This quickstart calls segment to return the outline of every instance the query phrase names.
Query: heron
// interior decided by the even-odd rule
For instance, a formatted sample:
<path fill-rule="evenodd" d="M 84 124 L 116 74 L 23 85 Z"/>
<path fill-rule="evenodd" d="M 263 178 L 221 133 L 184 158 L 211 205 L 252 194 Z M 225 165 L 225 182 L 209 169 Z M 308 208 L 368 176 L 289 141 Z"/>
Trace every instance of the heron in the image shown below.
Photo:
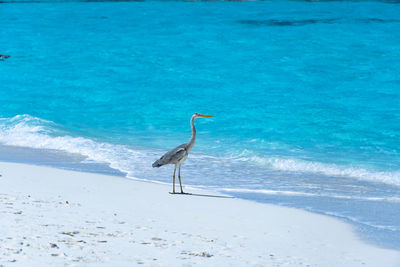
<path fill-rule="evenodd" d="M 191 118 L 190 122 L 192 130 L 192 134 L 191 138 L 189 142 L 178 146 L 170 151 L 166 153 L 159 159 L 152 164 L 152 168 L 159 167 L 164 165 L 173 164 L 175 165 L 173 176 L 173 189 L 172 194 L 176 194 L 175 189 L 175 176 L 177 167 L 179 167 L 178 175 L 180 186 L 181 194 L 185 194 L 183 191 L 180 173 L 181 166 L 183 162 L 187 159 L 189 153 L 193 147 L 195 142 L 196 136 L 196 129 L 194 123 L 195 119 L 200 118 L 206 118 L 213 117 L 209 115 L 205 115 L 198 113 L 194 113 Z"/>

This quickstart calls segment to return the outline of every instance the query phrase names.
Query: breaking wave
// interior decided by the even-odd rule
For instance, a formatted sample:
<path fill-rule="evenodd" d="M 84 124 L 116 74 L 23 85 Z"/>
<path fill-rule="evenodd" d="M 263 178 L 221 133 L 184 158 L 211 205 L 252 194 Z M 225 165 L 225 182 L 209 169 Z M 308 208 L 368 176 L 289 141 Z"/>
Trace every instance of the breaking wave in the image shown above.
<path fill-rule="evenodd" d="M 95 141 L 89 138 L 72 136 L 63 131 L 61 127 L 52 122 L 28 115 L 19 115 L 9 118 L 0 118 L 0 144 L 12 146 L 26 147 L 38 149 L 53 149 L 83 155 L 89 160 L 109 164 L 110 167 L 125 173 L 131 177 L 135 177 L 135 169 L 140 168 L 142 172 L 151 169 L 151 161 L 155 159 L 160 155 L 160 151 L 153 149 L 133 149 L 129 146 Z M 250 152 L 245 155 L 241 154 L 227 158 L 219 158 L 198 154 L 194 154 L 192 158 L 203 159 L 207 161 L 215 161 L 215 163 L 230 161 L 243 162 L 250 163 L 269 170 L 282 172 L 310 174 L 314 175 L 316 174 L 333 177 L 334 176 L 348 177 L 366 181 L 377 182 L 400 186 L 400 171 L 389 172 L 381 171 L 373 171 L 357 167 L 351 167 L 303 160 L 290 158 L 268 157 L 252 156 Z"/>
<path fill-rule="evenodd" d="M 18 115 L 11 118 L 0 118 L 0 144 L 12 146 L 26 147 L 38 149 L 51 149 L 63 151 L 69 153 L 75 153 L 87 157 L 86 160 L 109 164 L 110 167 L 116 169 L 129 175 L 131 174 L 132 167 L 141 163 L 149 156 L 150 152 L 143 152 L 131 149 L 126 146 L 122 145 L 97 142 L 88 138 L 80 137 L 75 137 L 65 134 L 60 131 L 55 123 L 28 115 Z"/>
<path fill-rule="evenodd" d="M 343 166 L 335 164 L 331 164 L 309 161 L 298 159 L 289 159 L 274 157 L 264 157 L 256 156 L 244 157 L 240 156 L 236 158 L 241 161 L 248 162 L 264 168 L 272 170 L 302 173 L 306 174 L 309 173 L 327 176 L 342 177 L 348 177 L 361 180 L 373 182 L 379 182 L 387 184 L 396 185 L 400 186 L 400 171 L 396 171 L 392 172 L 388 171 L 376 171 L 364 169 L 359 167 Z"/>

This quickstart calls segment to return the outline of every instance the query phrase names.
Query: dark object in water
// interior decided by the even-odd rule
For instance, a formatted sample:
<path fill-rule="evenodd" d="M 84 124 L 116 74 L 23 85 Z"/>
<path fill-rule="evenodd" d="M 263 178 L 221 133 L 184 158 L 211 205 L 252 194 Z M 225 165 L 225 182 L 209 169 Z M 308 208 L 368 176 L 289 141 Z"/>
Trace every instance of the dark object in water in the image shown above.
<path fill-rule="evenodd" d="M 0 54 L 0 60 L 2 60 L 6 59 L 10 57 L 9 55 L 4 55 Z"/>
<path fill-rule="evenodd" d="M 294 20 L 279 20 L 275 19 L 259 20 L 240 20 L 239 23 L 257 26 L 301 26 L 311 24 L 323 23 L 330 24 L 334 23 L 338 21 L 338 19 L 334 18 L 330 18 L 332 19 L 314 19 Z"/>
<path fill-rule="evenodd" d="M 362 18 L 350 20 L 347 20 L 343 18 L 328 18 L 324 19 L 313 19 L 291 20 L 268 19 L 266 20 L 239 20 L 238 23 L 245 24 L 255 26 L 303 26 L 313 24 L 319 24 L 319 23 L 323 24 L 346 23 L 400 23 L 400 20 L 396 19 L 391 19 L 369 18 Z"/>

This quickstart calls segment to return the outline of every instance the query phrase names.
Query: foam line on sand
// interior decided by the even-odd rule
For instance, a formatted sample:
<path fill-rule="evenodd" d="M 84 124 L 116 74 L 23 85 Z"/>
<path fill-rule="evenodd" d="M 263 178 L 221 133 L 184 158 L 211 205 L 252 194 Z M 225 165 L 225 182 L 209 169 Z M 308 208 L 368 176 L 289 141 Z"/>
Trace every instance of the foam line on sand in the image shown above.
<path fill-rule="evenodd" d="M 168 195 L 171 186 L 91 173 L 83 173 L 30 165 L 0 162 L 0 251 L 0 266 L 130 266 L 138 264 L 149 266 L 359 266 L 400 266 L 400 252 L 376 247 L 362 242 L 353 232 L 350 226 L 336 219 L 300 210 L 223 197 L 214 192 L 189 189 L 193 195 Z"/>

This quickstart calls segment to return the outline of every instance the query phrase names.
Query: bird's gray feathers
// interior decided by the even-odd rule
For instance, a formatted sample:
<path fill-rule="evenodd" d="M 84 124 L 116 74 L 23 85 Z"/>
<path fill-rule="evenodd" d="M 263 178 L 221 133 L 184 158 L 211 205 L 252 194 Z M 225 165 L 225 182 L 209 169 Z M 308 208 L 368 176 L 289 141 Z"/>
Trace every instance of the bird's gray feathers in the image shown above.
<path fill-rule="evenodd" d="M 168 164 L 176 164 L 186 156 L 188 152 L 187 153 L 186 147 L 187 149 L 187 144 L 182 144 L 170 151 L 165 154 L 159 159 L 152 164 L 152 167 L 159 167 Z"/>

